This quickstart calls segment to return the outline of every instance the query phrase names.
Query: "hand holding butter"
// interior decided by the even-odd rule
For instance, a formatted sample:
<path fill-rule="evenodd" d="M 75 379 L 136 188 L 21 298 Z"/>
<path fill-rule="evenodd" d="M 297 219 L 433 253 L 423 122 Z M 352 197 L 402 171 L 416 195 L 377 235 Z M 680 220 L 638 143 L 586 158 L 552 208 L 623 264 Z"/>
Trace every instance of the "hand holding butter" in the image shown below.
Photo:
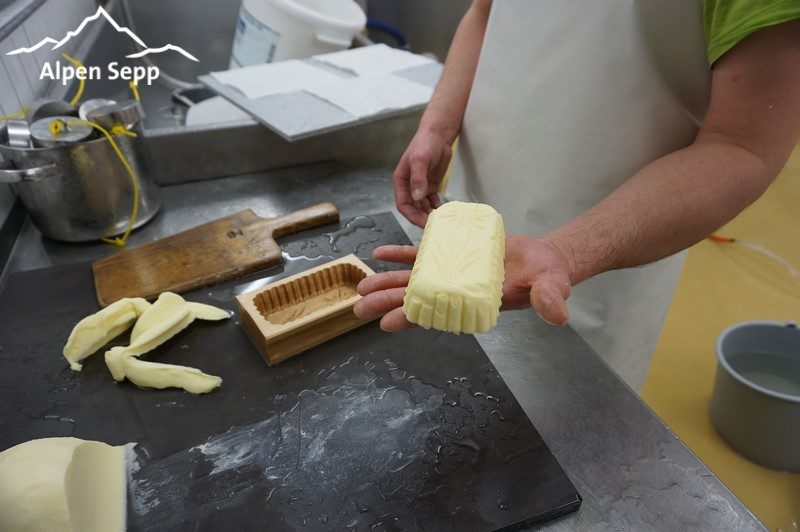
<path fill-rule="evenodd" d="M 367 277 L 357 287 L 362 299 L 355 304 L 354 311 L 360 317 L 384 314 L 380 323 L 383 330 L 394 331 L 418 325 L 443 331 L 473 333 L 486 331 L 495 325 L 500 310 L 522 309 L 532 306 L 546 322 L 560 326 L 566 324 L 568 317 L 566 301 L 571 289 L 568 260 L 564 254 L 545 238 L 504 235 L 502 217 L 489 205 L 451 202 L 433 211 L 428 219 L 419 250 L 413 246 L 383 246 L 373 252 L 374 259 L 415 265 L 411 271 L 390 271 Z"/>

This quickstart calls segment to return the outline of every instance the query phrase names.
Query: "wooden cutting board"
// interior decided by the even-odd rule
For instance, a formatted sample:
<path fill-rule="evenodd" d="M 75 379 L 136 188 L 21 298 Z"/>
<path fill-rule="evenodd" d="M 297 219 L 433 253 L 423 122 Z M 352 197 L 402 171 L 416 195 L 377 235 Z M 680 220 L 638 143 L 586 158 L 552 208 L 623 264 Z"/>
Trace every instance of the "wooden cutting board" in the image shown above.
<path fill-rule="evenodd" d="M 245 210 L 162 239 L 95 261 L 92 265 L 98 303 L 104 307 L 124 297 L 141 297 L 152 300 L 165 291 L 180 293 L 244 275 L 282 262 L 281 250 L 275 241 L 280 236 L 339 221 L 339 213 L 332 203 L 322 203 L 280 217 L 268 219 L 258 217 L 250 210 Z"/>

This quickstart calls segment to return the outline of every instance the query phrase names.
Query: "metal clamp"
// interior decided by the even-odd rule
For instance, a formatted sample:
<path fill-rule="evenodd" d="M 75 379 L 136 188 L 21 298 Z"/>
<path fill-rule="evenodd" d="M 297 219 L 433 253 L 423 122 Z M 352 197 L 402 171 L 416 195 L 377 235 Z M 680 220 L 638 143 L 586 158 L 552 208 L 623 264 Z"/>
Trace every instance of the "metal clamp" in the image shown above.
<path fill-rule="evenodd" d="M 61 173 L 57 164 L 49 164 L 37 167 L 17 169 L 13 168 L 6 162 L 0 162 L 0 182 L 7 183 L 34 182 L 47 177 Z"/>

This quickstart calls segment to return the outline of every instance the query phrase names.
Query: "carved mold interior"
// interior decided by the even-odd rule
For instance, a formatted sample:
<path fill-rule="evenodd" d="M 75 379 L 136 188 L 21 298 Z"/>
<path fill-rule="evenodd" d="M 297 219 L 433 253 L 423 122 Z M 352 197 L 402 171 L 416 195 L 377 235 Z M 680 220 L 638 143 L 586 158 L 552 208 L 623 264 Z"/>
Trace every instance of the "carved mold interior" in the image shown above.
<path fill-rule="evenodd" d="M 256 295 L 253 301 L 260 314 L 271 324 L 283 325 L 304 317 L 323 308 L 334 305 L 357 295 L 356 285 L 368 275 L 354 264 L 341 263 L 298 278 L 290 282 L 267 288 Z"/>

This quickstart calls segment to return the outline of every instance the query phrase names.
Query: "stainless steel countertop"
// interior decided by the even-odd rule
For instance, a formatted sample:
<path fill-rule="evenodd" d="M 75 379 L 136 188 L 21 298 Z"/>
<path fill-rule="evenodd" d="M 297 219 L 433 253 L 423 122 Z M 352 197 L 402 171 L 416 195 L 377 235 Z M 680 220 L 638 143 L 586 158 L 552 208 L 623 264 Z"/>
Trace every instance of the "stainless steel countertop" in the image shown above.
<path fill-rule="evenodd" d="M 549 530 L 699 530 L 764 529 L 759 522 L 571 328 L 556 329 L 543 323 L 530 311 L 503 312 L 496 328 L 477 339 L 584 498 L 581 510 L 544 527 Z M 260 216 L 272 216 L 322 201 L 334 201 L 343 217 L 393 210 L 389 170 L 354 168 L 335 163 L 324 163 L 171 186 L 163 188 L 164 208 L 155 220 L 131 236 L 131 246 L 165 236 L 245 208 L 251 208 Z M 38 231 L 27 221 L 10 261 L 6 273 L 94 259 L 114 252 L 104 244 L 66 245 L 42 238 Z M 420 231 L 397 216 L 414 241 L 418 241 Z"/>

